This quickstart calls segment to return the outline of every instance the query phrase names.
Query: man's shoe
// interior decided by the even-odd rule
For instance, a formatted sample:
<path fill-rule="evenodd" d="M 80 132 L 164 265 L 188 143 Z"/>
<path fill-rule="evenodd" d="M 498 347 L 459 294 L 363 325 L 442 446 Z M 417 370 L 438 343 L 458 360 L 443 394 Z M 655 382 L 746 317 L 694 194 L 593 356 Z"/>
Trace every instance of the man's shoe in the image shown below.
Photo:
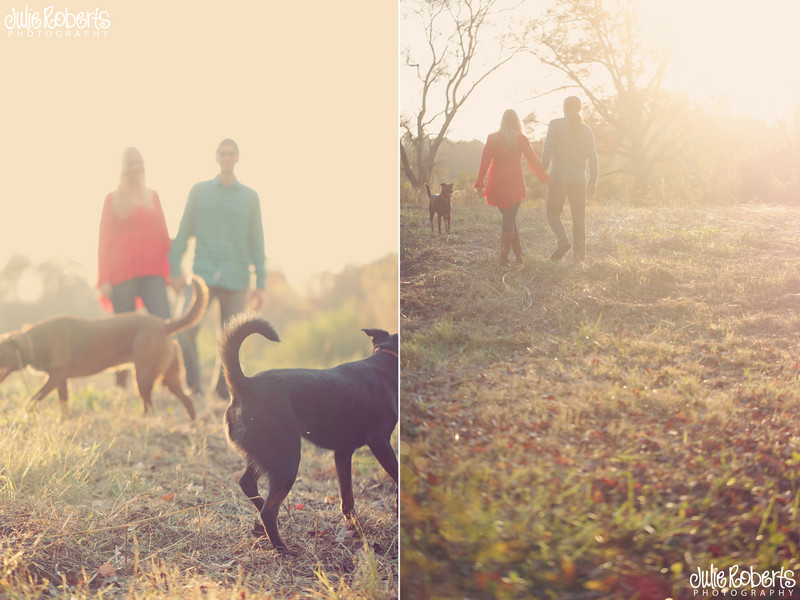
<path fill-rule="evenodd" d="M 554 251 L 550 257 L 550 261 L 558 261 L 562 259 L 566 253 L 571 247 L 570 242 L 560 246 Z"/>

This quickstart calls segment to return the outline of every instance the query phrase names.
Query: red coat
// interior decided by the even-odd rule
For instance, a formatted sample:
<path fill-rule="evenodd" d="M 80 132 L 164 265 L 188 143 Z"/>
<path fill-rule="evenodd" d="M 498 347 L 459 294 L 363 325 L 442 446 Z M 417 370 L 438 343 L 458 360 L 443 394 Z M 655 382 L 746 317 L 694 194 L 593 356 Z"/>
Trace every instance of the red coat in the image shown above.
<path fill-rule="evenodd" d="M 122 217 L 116 214 L 113 205 L 114 193 L 109 193 L 105 200 L 100 225 L 98 252 L 98 285 L 106 282 L 115 285 L 137 277 L 150 276 L 158 276 L 166 278 L 169 274 L 168 255 L 170 240 L 161 204 L 157 193 L 153 191 L 153 202 L 151 206 L 140 206 L 133 209 L 130 214 Z M 102 302 L 107 309 L 106 302 Z"/>
<path fill-rule="evenodd" d="M 502 153 L 500 146 L 499 132 L 489 134 L 483 152 L 480 167 L 475 188 L 483 187 L 488 170 L 488 181 L 483 194 L 487 199 L 488 204 L 502 208 L 507 208 L 524 199 L 527 193 L 524 181 L 521 160 L 523 155 L 529 167 L 540 181 L 547 183 L 549 178 L 526 136 L 519 133 L 515 149 L 509 153 Z"/>

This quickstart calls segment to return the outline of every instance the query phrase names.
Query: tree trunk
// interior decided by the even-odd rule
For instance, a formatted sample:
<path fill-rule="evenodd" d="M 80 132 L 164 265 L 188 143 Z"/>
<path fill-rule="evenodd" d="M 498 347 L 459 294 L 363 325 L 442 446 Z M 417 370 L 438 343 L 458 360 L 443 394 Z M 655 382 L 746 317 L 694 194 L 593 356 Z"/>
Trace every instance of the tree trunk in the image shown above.
<path fill-rule="evenodd" d="M 404 146 L 401 139 L 400 143 L 400 147 L 401 163 L 403 171 L 406 177 L 409 181 L 415 190 L 419 188 L 419 181 L 417 177 L 414 173 L 412 168 L 409 162 L 407 154 Z"/>

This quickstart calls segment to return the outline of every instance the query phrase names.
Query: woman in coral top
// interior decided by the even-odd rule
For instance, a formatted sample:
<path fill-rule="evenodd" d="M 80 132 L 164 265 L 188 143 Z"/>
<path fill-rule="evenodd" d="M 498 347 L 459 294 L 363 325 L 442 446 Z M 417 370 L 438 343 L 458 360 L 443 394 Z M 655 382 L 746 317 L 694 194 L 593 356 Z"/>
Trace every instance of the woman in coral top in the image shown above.
<path fill-rule="evenodd" d="M 167 258 L 170 242 L 162 207 L 157 193 L 145 187 L 145 172 L 142 156 L 136 148 L 127 148 L 123 154 L 121 178 L 117 189 L 106 197 L 100 222 L 98 262 L 99 271 L 98 286 L 103 306 L 116 313 L 129 312 L 142 305 L 152 314 L 165 319 L 171 317 L 166 289 L 166 278 L 169 273 Z"/>
<path fill-rule="evenodd" d="M 486 197 L 488 204 L 498 207 L 502 215 L 502 229 L 500 262 L 507 267 L 509 250 L 513 249 L 517 262 L 521 264 L 523 253 L 516 224 L 516 216 L 522 200 L 526 197 L 527 192 L 524 181 L 521 160 L 524 156 L 529 167 L 541 182 L 548 183 L 549 177 L 522 131 L 521 121 L 515 111 L 509 109 L 504 112 L 499 130 L 489 135 L 483 151 L 480 167 L 475 187 L 479 195 Z M 488 184 L 484 184 L 488 171 Z"/>

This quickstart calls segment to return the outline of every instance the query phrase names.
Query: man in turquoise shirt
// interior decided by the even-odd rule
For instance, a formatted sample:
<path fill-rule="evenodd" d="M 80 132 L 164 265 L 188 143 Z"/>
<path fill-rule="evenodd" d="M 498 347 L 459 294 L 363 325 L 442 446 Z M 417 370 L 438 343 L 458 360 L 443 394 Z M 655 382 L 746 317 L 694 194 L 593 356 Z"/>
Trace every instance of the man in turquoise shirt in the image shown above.
<path fill-rule="evenodd" d="M 239 157 L 238 145 L 230 138 L 219 143 L 215 158 L 220 167 L 220 174 L 213 179 L 196 184 L 191 189 L 177 235 L 171 245 L 169 256 L 172 286 L 179 294 L 185 287 L 186 276 L 181 271 L 181 264 L 190 239 L 196 239 L 192 271 L 204 279 L 209 287 L 210 302 L 216 298 L 219 303 L 222 327 L 233 315 L 244 310 L 253 272 L 255 273 L 255 287 L 247 304 L 256 311 L 262 303 L 266 277 L 264 239 L 259 198 L 255 191 L 239 182 L 233 172 Z M 187 383 L 194 393 L 200 393 L 198 358 L 196 340 L 199 325 L 179 335 L 185 363 Z M 229 396 L 221 371 L 217 374 L 216 392 L 222 399 Z"/>

